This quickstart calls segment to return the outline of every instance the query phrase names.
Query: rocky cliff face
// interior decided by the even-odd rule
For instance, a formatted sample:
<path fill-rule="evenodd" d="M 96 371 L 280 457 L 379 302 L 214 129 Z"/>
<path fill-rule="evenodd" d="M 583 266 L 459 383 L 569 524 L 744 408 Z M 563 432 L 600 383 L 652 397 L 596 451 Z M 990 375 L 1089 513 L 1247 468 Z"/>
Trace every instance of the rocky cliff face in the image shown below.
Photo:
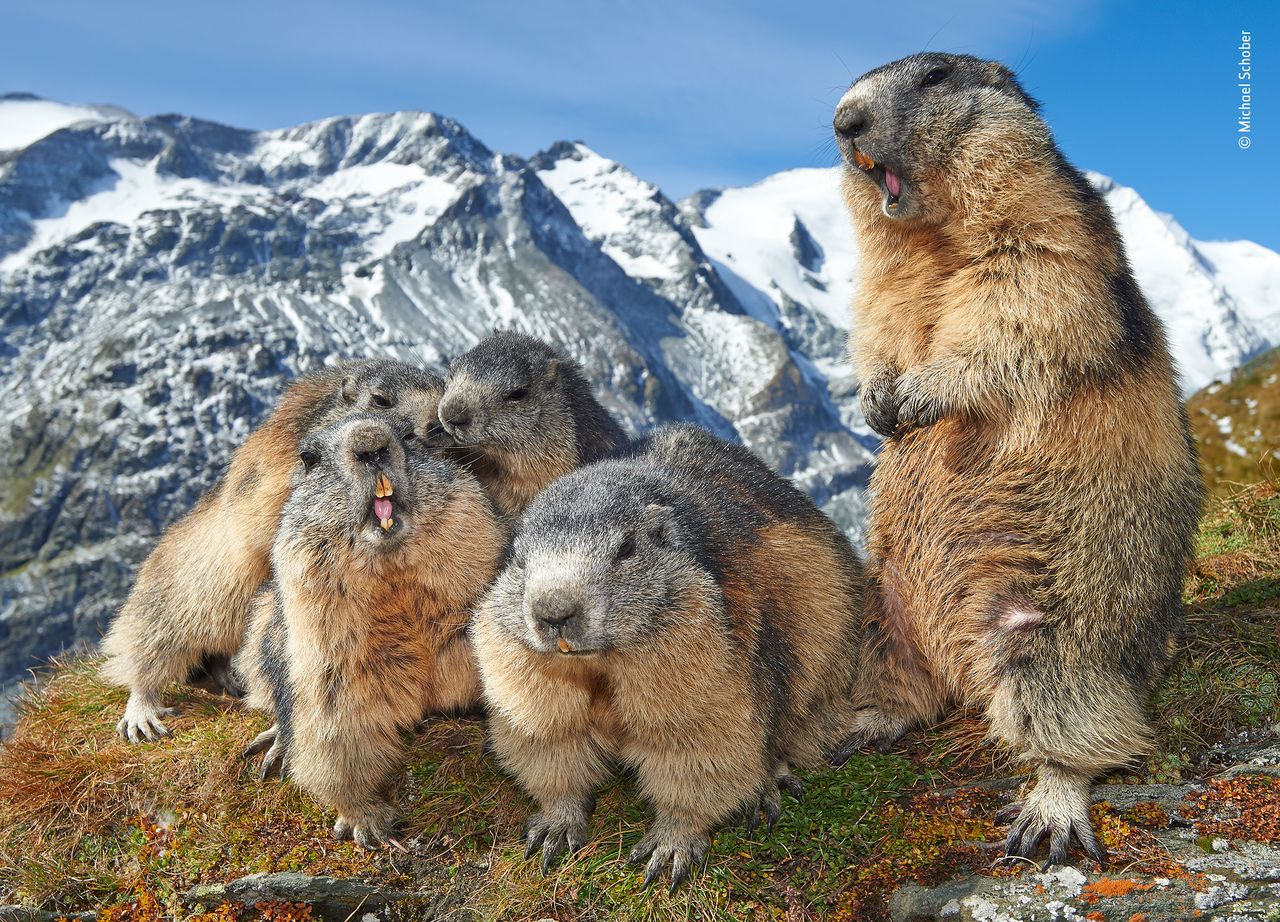
<path fill-rule="evenodd" d="M 0 679 L 75 641 L 94 641 L 128 588 L 132 573 L 160 532 L 216 480 L 234 448 L 267 412 L 289 378 L 325 362 L 367 354 L 438 363 L 496 328 L 513 326 L 562 344 L 582 362 L 604 401 L 634 431 L 664 421 L 691 420 L 746 443 L 801 486 L 857 536 L 873 443 L 856 433 L 805 352 L 811 345 L 775 320 L 753 316 L 724 282 L 677 207 L 651 186 L 579 145 L 561 144 L 529 160 L 493 153 L 451 120 L 419 112 L 334 119 L 279 132 L 253 133 L 181 117 L 140 118 L 97 113 L 0 157 L 0 452 L 12 462 L 0 477 Z M 832 328 L 823 349 L 838 352 L 841 335 Z"/>

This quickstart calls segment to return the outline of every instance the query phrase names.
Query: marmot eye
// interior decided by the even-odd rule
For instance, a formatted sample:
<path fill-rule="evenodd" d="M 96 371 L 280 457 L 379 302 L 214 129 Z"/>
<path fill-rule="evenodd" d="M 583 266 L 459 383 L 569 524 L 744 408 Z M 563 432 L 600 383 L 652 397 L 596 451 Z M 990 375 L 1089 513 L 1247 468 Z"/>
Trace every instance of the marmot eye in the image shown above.
<path fill-rule="evenodd" d="M 310 472 L 313 467 L 319 462 L 319 455 L 315 450 L 305 449 L 300 452 L 299 457 L 303 464 L 306 471 Z"/>
<path fill-rule="evenodd" d="M 388 409 L 394 407 L 394 401 L 389 397 L 381 393 L 375 392 L 371 394 L 370 400 L 373 406 L 383 409 Z"/>
<path fill-rule="evenodd" d="M 922 86 L 927 87 L 937 85 L 947 77 L 949 72 L 946 68 L 934 68 L 927 73 L 923 79 Z"/>
<path fill-rule="evenodd" d="M 635 552 L 636 548 L 635 542 L 633 537 L 629 536 L 622 541 L 615 554 L 615 562 L 621 562 L 633 556 Z"/>
<path fill-rule="evenodd" d="M 505 399 L 509 401 L 517 401 L 522 400 L 528 396 L 528 388 L 521 387 L 511 390 L 505 394 Z"/>

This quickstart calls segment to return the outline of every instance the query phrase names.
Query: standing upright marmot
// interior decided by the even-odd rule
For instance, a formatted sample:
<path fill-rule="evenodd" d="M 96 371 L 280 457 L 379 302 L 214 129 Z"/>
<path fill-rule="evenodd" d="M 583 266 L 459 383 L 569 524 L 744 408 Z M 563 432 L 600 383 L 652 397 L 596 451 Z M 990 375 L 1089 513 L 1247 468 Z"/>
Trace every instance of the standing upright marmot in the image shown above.
<path fill-rule="evenodd" d="M 1010 855 L 1031 856 L 1048 833 L 1050 862 L 1062 863 L 1073 832 L 1093 858 L 1104 857 L 1089 824 L 1089 788 L 1093 777 L 1134 757 L 1152 743 L 1144 703 L 1167 660 L 1184 615 L 1180 597 L 1202 495 L 1195 457 L 1162 328 L 1137 287 L 1107 204 L 1058 150 L 1034 103 L 1004 65 L 967 56 L 931 53 L 913 56 L 869 72 L 854 83 L 835 110 L 835 132 L 846 164 L 843 187 L 862 253 L 852 346 L 868 423 L 888 437 L 873 479 L 868 565 L 873 584 L 866 688 L 875 706 L 860 714 L 857 742 L 890 741 L 918 722 L 934 719 L 949 701 L 984 705 L 994 734 L 1036 766 L 1036 785 L 1015 812 L 1007 847 Z"/>
<path fill-rule="evenodd" d="M 436 374 L 395 361 L 358 361 L 323 370 L 292 383 L 271 415 L 236 452 L 224 477 L 181 519 L 168 528 L 138 572 L 129 595 L 102 642 L 104 677 L 132 691 L 117 731 L 128 741 L 153 740 L 168 733 L 161 719 L 172 711 L 163 706 L 163 691 L 171 682 L 192 681 L 218 691 L 238 691 L 228 669 L 230 657 L 240 645 L 250 601 L 270 571 L 270 549 L 298 453 L 298 442 L 306 432 L 355 411 L 381 412 L 397 407 L 414 418 L 424 439 L 444 439 L 435 421 L 443 380 Z"/>
<path fill-rule="evenodd" d="M 744 449 L 721 442 L 698 427 L 683 425 L 657 430 L 619 458 L 591 464 L 557 480 L 536 498 L 517 526 L 511 561 L 477 610 L 472 628 L 496 755 L 539 806 L 526 828 L 528 854 L 543 848 L 543 866 L 585 842 L 596 789 L 606 781 L 616 761 L 635 769 L 641 793 L 654 806 L 656 818 L 630 858 L 647 862 L 647 881 L 670 865 L 673 888 L 706 853 L 713 828 L 739 818 L 753 826 L 760 809 L 777 819 L 779 786 L 798 791 L 789 767 L 827 758 L 852 727 L 851 687 L 855 674 L 864 580 L 861 564 L 844 536 L 807 498 Z"/>
<path fill-rule="evenodd" d="M 281 753 L 291 778 L 339 813 L 333 834 L 369 848 L 388 840 L 396 814 L 391 798 L 403 756 L 401 735 L 428 713 L 471 708 L 479 699 L 479 683 L 466 631 L 471 607 L 495 577 L 507 540 L 491 503 L 476 480 L 411 433 L 411 422 L 390 416 L 354 416 L 304 437 L 272 552 L 273 583 L 255 604 L 250 633 L 237 665 L 249 688 L 249 705 L 274 712 L 277 725 L 259 737 L 251 751 L 273 746 L 266 767 Z"/>
<path fill-rule="evenodd" d="M 459 446 L 459 457 L 472 468 L 502 511 L 511 516 L 518 515 L 539 491 L 558 476 L 604 456 L 627 444 L 627 437 L 612 416 L 596 400 L 578 365 L 542 340 L 510 331 L 495 333 L 449 363 L 446 392 L 439 404 L 440 421 Z"/>

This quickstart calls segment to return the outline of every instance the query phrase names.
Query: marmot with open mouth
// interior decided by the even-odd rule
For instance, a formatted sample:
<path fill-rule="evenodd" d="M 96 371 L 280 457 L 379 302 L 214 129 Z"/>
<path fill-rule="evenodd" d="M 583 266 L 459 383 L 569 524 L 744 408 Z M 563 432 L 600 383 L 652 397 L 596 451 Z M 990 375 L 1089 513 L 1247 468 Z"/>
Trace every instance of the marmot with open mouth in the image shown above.
<path fill-rule="evenodd" d="M 256 603 L 246 648 L 236 663 L 249 688 L 249 705 L 275 712 L 276 725 L 256 739 L 249 753 L 269 748 L 264 769 L 282 761 L 292 779 L 338 813 L 334 834 L 370 849 L 389 840 L 397 814 L 391 798 L 405 751 L 401 735 L 428 714 L 462 711 L 478 704 L 480 686 L 466 631 L 471 607 L 493 580 L 505 550 L 506 536 L 491 502 L 475 479 L 413 433 L 413 421 L 391 415 L 351 417 L 303 438 L 272 554 L 273 582 Z"/>
<path fill-rule="evenodd" d="M 251 600 L 270 572 L 270 551 L 298 452 L 298 443 L 307 432 L 354 412 L 385 412 L 397 409 L 412 416 L 424 439 L 447 440 L 435 419 L 444 380 L 430 371 L 395 361 L 372 360 L 347 363 L 299 379 L 288 388 L 276 409 L 234 454 L 227 473 L 186 515 L 168 528 L 139 570 L 132 589 L 102 641 L 104 677 L 131 690 L 118 730 L 131 743 L 169 735 L 162 718 L 173 712 L 163 704 L 163 692 L 170 683 L 187 681 L 215 692 L 240 693 L 229 667 L 230 658 L 240 646 Z"/>
<path fill-rule="evenodd" d="M 628 444 L 624 431 L 595 397 L 578 364 L 538 338 L 504 330 L 493 334 L 449 363 L 446 391 L 439 404 L 440 421 L 456 443 L 458 455 L 481 480 L 501 510 L 509 516 L 519 515 L 539 491 L 559 476 L 583 464 L 597 460 Z"/>
<path fill-rule="evenodd" d="M 586 466 L 555 481 L 535 499 L 516 527 L 511 561 L 476 610 L 472 633 L 488 706 L 491 740 L 499 761 L 538 803 L 526 829 L 528 854 L 542 850 L 544 870 L 563 852 L 584 844 L 595 793 L 619 763 L 635 769 L 641 794 L 655 807 L 655 819 L 630 858 L 646 864 L 650 882 L 669 868 L 673 889 L 705 855 L 715 827 L 743 819 L 753 828 L 762 808 L 772 825 L 780 813 L 779 788 L 800 791 L 790 766 L 822 763 L 851 730 L 864 587 L 863 567 L 845 537 L 807 498 L 741 446 L 727 444 L 695 426 L 679 425 L 655 431 L 619 457 Z"/>
<path fill-rule="evenodd" d="M 1030 857 L 1048 835 L 1050 864 L 1065 862 L 1072 834 L 1100 863 L 1105 858 L 1090 825 L 1091 779 L 1136 757 L 1153 742 L 1144 706 L 1169 657 L 1183 622 L 1182 592 L 1203 490 L 1163 328 L 1138 289 L 1108 206 L 1086 178 L 1063 158 L 1033 101 L 1005 66 L 967 56 L 929 52 L 882 66 L 857 79 L 838 105 L 833 126 L 845 162 L 843 192 L 858 233 L 862 257 L 852 347 L 866 420 L 887 439 L 871 482 L 869 636 L 864 710 L 846 752 L 866 743 L 887 745 L 916 723 L 935 719 L 950 701 L 984 705 L 993 733 L 1037 769 L 1034 789 L 1010 811 L 1009 855 Z"/>

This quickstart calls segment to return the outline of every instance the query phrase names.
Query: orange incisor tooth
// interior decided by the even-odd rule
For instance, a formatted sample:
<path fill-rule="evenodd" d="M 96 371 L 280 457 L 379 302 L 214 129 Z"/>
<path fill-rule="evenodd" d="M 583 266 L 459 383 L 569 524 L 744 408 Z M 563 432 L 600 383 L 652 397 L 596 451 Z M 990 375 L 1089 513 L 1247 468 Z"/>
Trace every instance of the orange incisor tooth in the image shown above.
<path fill-rule="evenodd" d="M 569 642 L 563 638 L 558 639 L 558 648 L 563 653 L 567 653 L 571 652 L 572 648 Z"/>
<path fill-rule="evenodd" d="M 388 477 L 384 474 L 380 474 L 375 485 L 375 495 L 379 498 L 385 498 L 393 495 L 393 487 Z"/>
<path fill-rule="evenodd" d="M 394 524 L 394 518 L 389 518 L 380 520 L 380 526 L 384 531 L 390 529 Z"/>
<path fill-rule="evenodd" d="M 869 171 L 875 167 L 875 162 L 872 158 L 860 151 L 855 151 L 854 158 L 856 164 L 865 171 Z"/>

